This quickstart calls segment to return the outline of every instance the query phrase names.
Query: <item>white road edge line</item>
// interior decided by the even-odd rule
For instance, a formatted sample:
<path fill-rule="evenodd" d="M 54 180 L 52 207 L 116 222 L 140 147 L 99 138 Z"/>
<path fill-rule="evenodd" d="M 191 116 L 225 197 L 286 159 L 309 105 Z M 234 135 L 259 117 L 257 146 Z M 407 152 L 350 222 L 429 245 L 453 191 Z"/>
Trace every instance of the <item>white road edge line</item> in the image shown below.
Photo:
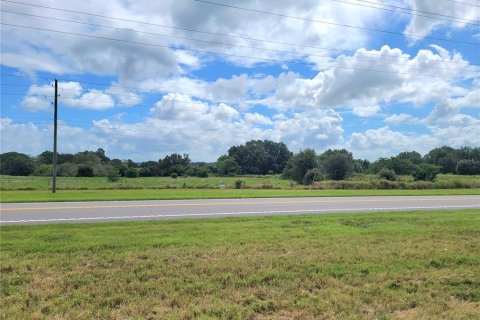
<path fill-rule="evenodd" d="M 79 221 L 106 220 L 111 220 L 157 218 L 193 217 L 202 216 L 206 217 L 213 216 L 234 216 L 262 214 L 294 213 L 310 213 L 331 212 L 366 211 L 379 211 L 402 210 L 434 209 L 474 208 L 480 207 L 480 205 L 468 205 L 464 206 L 426 206 L 382 208 L 347 208 L 325 209 L 296 210 L 276 211 L 262 211 L 240 212 L 205 213 L 168 214 L 150 215 L 117 216 L 97 217 L 60 218 L 52 219 L 13 220 L 5 221 L 0 221 L 0 224 L 9 223 L 20 223 L 43 222 L 56 222 Z"/>

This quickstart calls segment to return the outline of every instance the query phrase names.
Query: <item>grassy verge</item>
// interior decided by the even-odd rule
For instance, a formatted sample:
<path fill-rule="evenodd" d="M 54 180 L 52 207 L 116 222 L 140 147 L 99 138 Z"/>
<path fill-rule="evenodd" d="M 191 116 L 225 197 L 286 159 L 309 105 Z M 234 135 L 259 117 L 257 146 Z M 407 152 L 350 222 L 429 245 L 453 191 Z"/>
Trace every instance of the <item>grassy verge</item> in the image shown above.
<path fill-rule="evenodd" d="M 480 189 L 442 189 L 434 190 L 430 189 L 424 190 L 310 190 L 248 189 L 140 189 L 131 189 L 127 190 L 61 190 L 54 194 L 49 191 L 43 190 L 36 190 L 26 191 L 18 190 L 0 191 L 0 202 L 6 203 L 11 202 L 37 202 L 60 201 L 93 201 L 116 200 L 156 200 L 179 199 L 209 199 L 216 198 L 220 199 L 231 198 L 264 198 L 287 197 L 311 197 L 334 196 L 397 196 L 420 195 L 480 195 Z"/>
<path fill-rule="evenodd" d="M 1 231 L 1 318 L 12 319 L 226 319 L 477 319 L 480 314 L 480 210 L 459 211 L 353 214 L 318 216 L 270 217 L 118 223 L 21 226 L 4 226 Z"/>

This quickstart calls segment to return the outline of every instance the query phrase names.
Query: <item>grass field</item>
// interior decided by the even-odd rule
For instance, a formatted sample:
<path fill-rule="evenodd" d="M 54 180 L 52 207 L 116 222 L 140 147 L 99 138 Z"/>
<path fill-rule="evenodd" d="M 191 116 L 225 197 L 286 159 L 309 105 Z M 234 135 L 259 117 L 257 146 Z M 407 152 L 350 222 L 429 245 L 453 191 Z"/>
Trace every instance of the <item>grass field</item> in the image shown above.
<path fill-rule="evenodd" d="M 271 217 L 91 224 L 73 224 L 26 226 L 4 226 L 1 230 L 1 319 L 348 319 L 478 319 L 480 315 L 480 210 L 457 211 L 353 214 L 313 216 Z"/>
<path fill-rule="evenodd" d="M 131 189 L 126 190 L 61 190 L 54 194 L 46 190 L 38 190 L 26 191 L 20 190 L 0 191 L 0 203 L 17 202 L 82 201 L 128 200 L 159 200 L 192 199 L 216 199 L 239 198 L 269 198 L 292 197 L 362 196 L 411 196 L 444 195 L 480 195 L 480 189 L 437 189 L 415 190 L 317 190 L 245 189 Z"/>
<path fill-rule="evenodd" d="M 317 183 L 314 187 L 298 185 L 289 180 L 280 179 L 279 175 L 269 175 L 265 176 L 212 177 L 205 178 L 191 177 L 184 178 L 156 177 L 123 178 L 118 182 L 108 182 L 105 177 L 57 177 L 57 188 L 61 190 L 128 189 L 229 189 L 234 188 L 235 180 L 243 180 L 243 188 L 260 189 L 303 189 L 307 188 L 330 189 L 371 189 L 382 188 L 382 184 L 378 186 L 379 180 L 375 175 L 361 175 L 353 176 L 349 181 L 324 181 Z M 480 188 L 480 176 L 438 175 L 437 180 L 434 184 L 422 182 L 413 182 L 412 176 L 402 176 L 399 183 L 404 183 L 396 188 L 403 189 L 438 189 L 461 188 Z M 0 176 L 0 184 L 1 190 L 47 190 L 51 187 L 52 181 L 51 177 L 25 176 Z M 224 186 L 220 187 L 221 182 Z"/>

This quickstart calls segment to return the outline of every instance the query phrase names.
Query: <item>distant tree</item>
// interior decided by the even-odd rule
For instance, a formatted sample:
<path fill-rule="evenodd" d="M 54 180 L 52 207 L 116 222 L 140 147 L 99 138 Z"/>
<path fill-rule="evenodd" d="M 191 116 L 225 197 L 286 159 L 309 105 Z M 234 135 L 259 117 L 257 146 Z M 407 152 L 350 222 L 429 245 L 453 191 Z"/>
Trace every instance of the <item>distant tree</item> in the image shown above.
<path fill-rule="evenodd" d="M 431 164 L 436 165 L 441 167 L 440 170 L 443 173 L 456 173 L 456 166 L 459 159 L 458 159 L 456 150 L 453 147 L 444 146 L 439 148 L 435 148 L 425 155 L 425 162 Z"/>
<path fill-rule="evenodd" d="M 125 177 L 132 178 L 137 178 L 139 174 L 137 168 L 129 167 L 131 168 L 128 168 L 125 172 Z"/>
<path fill-rule="evenodd" d="M 136 164 L 133 160 L 129 159 L 127 160 L 125 161 L 127 162 L 125 162 L 128 168 L 136 168 L 138 167 L 137 162 Z"/>
<path fill-rule="evenodd" d="M 160 176 L 169 176 L 175 172 L 180 176 L 185 174 L 191 161 L 188 154 L 181 155 L 176 153 L 169 155 L 162 159 L 158 161 L 158 171 Z"/>
<path fill-rule="evenodd" d="M 480 162 L 479 162 L 472 160 L 461 160 L 457 162 L 456 173 L 460 175 L 471 175 L 480 174 Z"/>
<path fill-rule="evenodd" d="M 101 160 L 102 163 L 107 163 L 111 160 L 105 155 L 105 150 L 101 148 L 99 148 L 95 153 Z"/>
<path fill-rule="evenodd" d="M 412 175 L 416 168 L 416 166 L 411 160 L 404 158 L 399 157 L 397 156 L 398 157 L 393 157 L 388 161 L 387 168 L 394 171 L 396 174 L 403 175 Z"/>
<path fill-rule="evenodd" d="M 337 150 L 337 152 L 334 151 L 324 158 L 322 158 L 322 164 L 323 170 L 328 178 L 334 180 L 343 180 L 347 178 L 353 171 L 353 159 L 352 155 L 348 152 L 344 152 L 344 150 Z"/>
<path fill-rule="evenodd" d="M 267 140 L 251 140 L 243 145 L 231 147 L 228 151 L 228 155 L 234 158 L 236 162 L 240 165 L 241 173 L 246 174 L 256 174 L 281 173 L 288 160 L 292 155 L 284 143 L 278 143 Z"/>
<path fill-rule="evenodd" d="M 430 164 L 423 163 L 423 164 L 418 165 L 413 173 L 413 176 L 416 181 L 420 180 L 429 181 L 434 181 L 438 173 L 440 173 L 440 166 L 438 166 Z"/>
<path fill-rule="evenodd" d="M 143 167 L 139 169 L 138 174 L 141 177 L 149 177 L 153 176 L 152 172 L 151 171 L 148 167 Z"/>
<path fill-rule="evenodd" d="M 93 177 L 94 175 L 94 169 L 91 167 L 87 165 L 80 165 L 77 170 L 77 177 Z"/>
<path fill-rule="evenodd" d="M 423 158 L 422 158 L 421 154 L 415 151 L 410 151 L 412 152 L 402 152 L 398 154 L 395 158 L 402 160 L 407 160 L 414 164 L 415 165 L 417 165 L 423 162 Z"/>
<path fill-rule="evenodd" d="M 53 172 L 53 165 L 51 164 L 40 164 L 35 170 L 33 174 L 35 176 L 52 176 Z M 57 171 L 57 176 L 58 174 L 58 169 Z"/>
<path fill-rule="evenodd" d="M 354 172 L 359 173 L 367 173 L 370 167 L 370 161 L 366 159 L 355 159 L 354 161 L 353 168 Z"/>
<path fill-rule="evenodd" d="M 72 177 L 76 176 L 78 172 L 79 165 L 70 162 L 66 162 L 59 165 L 58 164 L 57 171 L 57 176 Z"/>
<path fill-rule="evenodd" d="M 47 164 L 45 165 L 53 164 L 53 152 L 47 150 L 43 152 L 36 157 L 37 162 L 40 164 Z M 58 162 L 58 156 L 57 158 L 57 164 Z"/>
<path fill-rule="evenodd" d="M 147 174 L 148 172 L 148 175 L 143 175 L 146 176 L 157 176 L 159 175 L 158 170 L 159 172 L 158 167 L 159 163 L 155 161 L 146 161 L 148 162 L 143 162 L 140 164 L 140 168 L 141 168 L 139 172 L 140 176 L 142 176 L 142 174 Z"/>
<path fill-rule="evenodd" d="M 304 183 L 304 178 L 307 172 L 317 166 L 316 152 L 312 149 L 307 149 L 302 151 L 297 154 L 295 154 L 289 159 L 287 163 L 283 174 L 284 178 L 288 178 L 293 180 L 299 183 Z"/>
<path fill-rule="evenodd" d="M 35 165 L 33 159 L 27 155 L 22 153 L 12 152 L 8 152 L 0 155 L 0 174 L 18 176 L 25 176 L 29 175 L 33 173 L 35 169 Z"/>
<path fill-rule="evenodd" d="M 188 169 L 186 173 L 187 175 L 197 177 L 205 178 L 209 176 L 209 170 L 207 166 L 205 165 L 191 165 Z"/>
<path fill-rule="evenodd" d="M 117 169 L 121 177 L 125 176 L 125 172 L 128 167 L 126 163 L 119 159 L 113 159 L 110 161 L 110 165 Z"/>
<path fill-rule="evenodd" d="M 241 171 L 240 165 L 236 162 L 234 158 L 229 156 L 224 155 L 220 157 L 219 158 L 216 163 L 216 170 L 219 175 L 224 176 L 233 176 L 238 175 Z"/>

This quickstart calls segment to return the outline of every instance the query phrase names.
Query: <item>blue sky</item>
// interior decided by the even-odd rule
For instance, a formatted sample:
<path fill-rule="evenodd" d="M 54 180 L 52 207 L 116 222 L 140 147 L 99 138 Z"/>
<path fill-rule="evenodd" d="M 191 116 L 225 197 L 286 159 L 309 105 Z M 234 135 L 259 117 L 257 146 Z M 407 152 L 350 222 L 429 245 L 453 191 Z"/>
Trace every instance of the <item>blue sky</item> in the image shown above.
<path fill-rule="evenodd" d="M 27 5 L 12 1 L 1 1 L 1 152 L 16 151 L 34 155 L 52 149 L 53 79 L 59 79 L 59 152 L 74 152 L 104 148 L 110 157 L 140 161 L 159 159 L 170 153 L 188 153 L 194 161 L 214 161 L 231 147 L 253 139 L 266 139 L 285 142 L 292 152 L 311 147 L 320 152 L 329 148 L 348 148 L 357 157 L 372 159 L 413 150 L 424 153 L 438 146 L 480 146 L 480 6 L 476 1 L 425 0 L 365 1 L 344 0 L 269 1 L 197 1 L 193 0 L 137 1 L 118 0 L 71 2 L 51 0 L 31 2 Z"/>

